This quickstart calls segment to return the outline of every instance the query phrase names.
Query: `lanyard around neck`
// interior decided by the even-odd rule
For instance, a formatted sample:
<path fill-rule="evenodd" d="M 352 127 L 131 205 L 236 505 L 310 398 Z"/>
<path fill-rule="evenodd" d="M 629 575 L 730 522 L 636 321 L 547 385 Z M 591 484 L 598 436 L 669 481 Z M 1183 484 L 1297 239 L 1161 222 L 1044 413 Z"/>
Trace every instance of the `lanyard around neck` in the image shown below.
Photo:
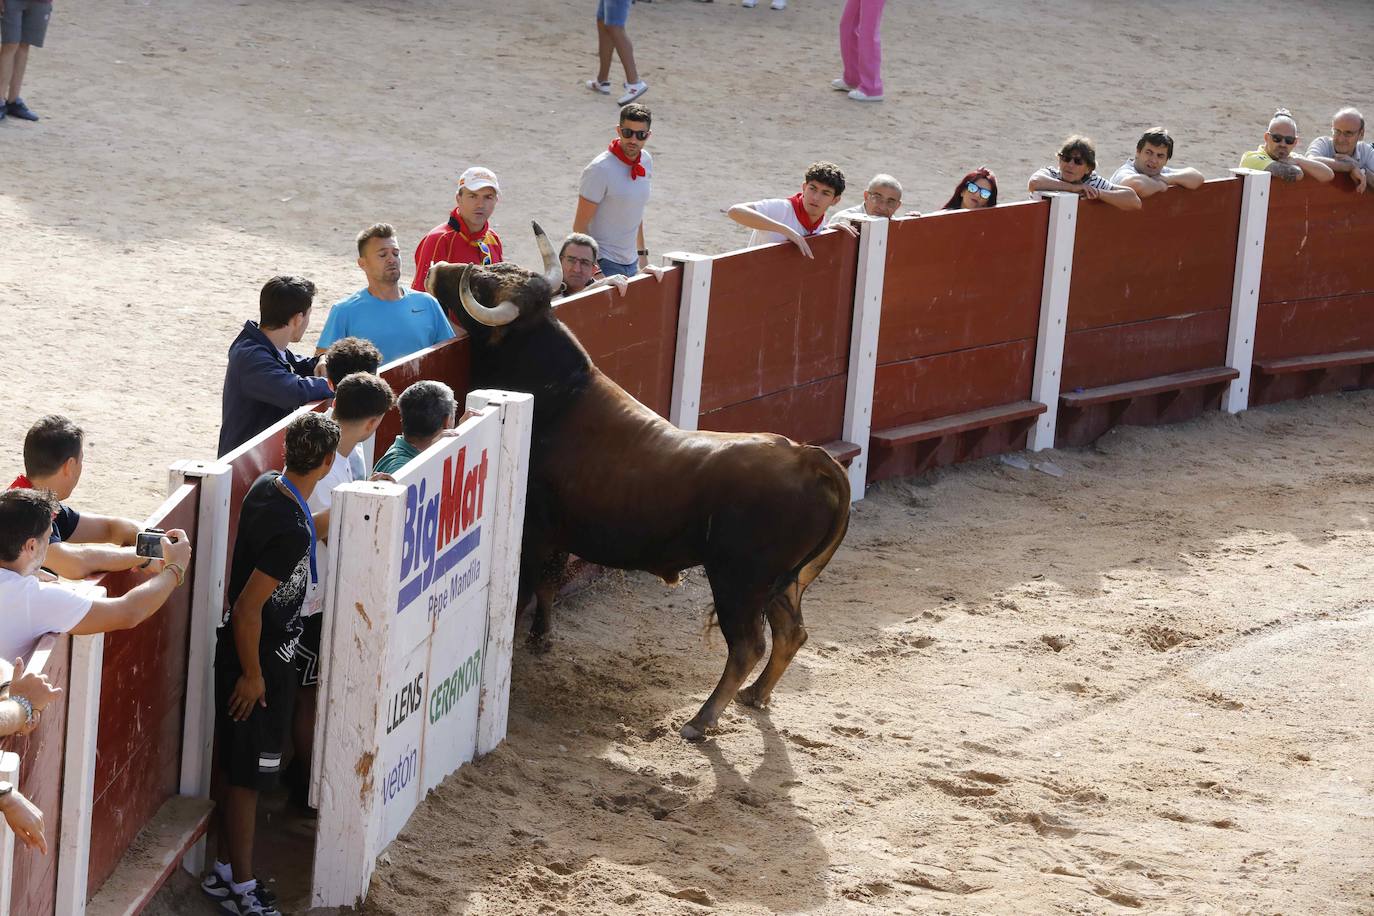
<path fill-rule="evenodd" d="M 310 511 L 306 500 L 295 486 L 283 473 L 277 478 L 290 492 L 303 512 L 309 528 L 311 537 L 309 553 L 311 584 L 315 585 L 318 581 L 316 547 L 318 539 L 313 516 Z"/>

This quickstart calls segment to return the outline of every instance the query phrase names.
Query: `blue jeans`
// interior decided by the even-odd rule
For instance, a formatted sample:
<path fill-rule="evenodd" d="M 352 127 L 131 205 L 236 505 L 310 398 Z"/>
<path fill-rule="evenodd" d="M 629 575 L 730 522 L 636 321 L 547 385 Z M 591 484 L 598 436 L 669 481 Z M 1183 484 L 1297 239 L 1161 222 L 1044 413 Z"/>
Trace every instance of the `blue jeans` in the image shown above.
<path fill-rule="evenodd" d="M 598 262 L 601 272 L 604 276 L 619 275 L 627 277 L 634 277 L 638 272 L 637 262 L 626 264 L 620 264 L 604 258 L 600 258 Z"/>
<path fill-rule="evenodd" d="M 627 23 L 632 0 L 599 0 L 596 15 L 597 21 L 609 26 L 615 26 L 624 27 Z"/>

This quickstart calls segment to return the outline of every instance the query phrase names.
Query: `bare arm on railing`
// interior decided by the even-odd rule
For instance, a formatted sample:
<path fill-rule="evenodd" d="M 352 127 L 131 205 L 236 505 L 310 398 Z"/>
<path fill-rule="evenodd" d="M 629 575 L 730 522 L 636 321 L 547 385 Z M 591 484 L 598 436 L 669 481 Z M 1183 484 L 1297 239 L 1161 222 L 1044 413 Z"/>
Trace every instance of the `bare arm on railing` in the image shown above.
<path fill-rule="evenodd" d="M 112 572 L 130 569 L 143 565 L 147 558 L 138 556 L 133 547 L 116 546 L 108 544 L 76 544 L 64 542 L 52 542 L 43 562 L 45 566 L 64 578 L 77 580 L 103 572 Z"/>
<path fill-rule="evenodd" d="M 726 212 L 730 219 L 750 229 L 780 234 L 793 244 L 808 258 L 814 257 L 806 240 L 797 231 L 782 223 L 772 219 L 744 204 L 736 204 Z"/>
<path fill-rule="evenodd" d="M 4 679 L 3 697 L 0 701 L 0 736 L 17 735 L 27 735 L 37 728 L 43 710 L 61 696 L 62 690 L 51 685 L 44 673 L 26 672 L 24 661 L 21 657 L 16 661 L 12 670 L 7 662 L 0 660 L 0 673 Z"/>
<path fill-rule="evenodd" d="M 97 598 L 92 601 L 90 609 L 78 624 L 69 631 L 74 635 L 89 635 L 133 628 L 141 623 L 161 608 L 173 591 L 183 582 L 191 560 L 192 548 L 184 530 L 174 529 L 162 538 L 163 566 L 155 576 L 132 589 L 119 598 Z"/>
<path fill-rule="evenodd" d="M 71 543 L 88 544 L 110 544 L 120 546 L 131 546 L 135 544 L 140 526 L 131 519 L 98 515 L 83 511 L 72 536 L 67 540 Z"/>
<path fill-rule="evenodd" d="M 7 782 L 0 781 L 0 810 L 8 824 L 20 841 L 46 855 L 48 850 L 44 832 L 44 822 L 41 810 L 21 794 L 16 787 Z"/>

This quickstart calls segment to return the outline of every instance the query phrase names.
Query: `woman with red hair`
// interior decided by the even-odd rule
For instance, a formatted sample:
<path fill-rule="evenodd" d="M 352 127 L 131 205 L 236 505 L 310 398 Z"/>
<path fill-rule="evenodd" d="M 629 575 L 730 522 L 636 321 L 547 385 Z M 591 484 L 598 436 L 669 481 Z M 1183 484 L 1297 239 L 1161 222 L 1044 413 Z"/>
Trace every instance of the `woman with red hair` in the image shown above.
<path fill-rule="evenodd" d="M 951 197 L 942 210 L 977 209 L 996 206 L 998 193 L 996 175 L 985 166 L 968 172 L 956 186 Z"/>

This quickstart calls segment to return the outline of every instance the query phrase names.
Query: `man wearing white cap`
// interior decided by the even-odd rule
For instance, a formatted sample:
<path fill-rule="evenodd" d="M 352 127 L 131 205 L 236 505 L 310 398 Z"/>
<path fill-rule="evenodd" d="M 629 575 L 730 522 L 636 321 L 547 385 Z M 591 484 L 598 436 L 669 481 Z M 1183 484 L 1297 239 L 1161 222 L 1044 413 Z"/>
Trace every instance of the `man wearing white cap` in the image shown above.
<path fill-rule="evenodd" d="M 416 272 L 411 288 L 418 291 L 425 291 L 425 281 L 430 267 L 437 262 L 489 265 L 503 261 L 501 241 L 488 222 L 499 200 L 499 187 L 496 174 L 485 167 L 474 166 L 463 172 L 459 180 L 455 207 L 446 222 L 432 229 L 420 242 L 415 253 Z"/>

